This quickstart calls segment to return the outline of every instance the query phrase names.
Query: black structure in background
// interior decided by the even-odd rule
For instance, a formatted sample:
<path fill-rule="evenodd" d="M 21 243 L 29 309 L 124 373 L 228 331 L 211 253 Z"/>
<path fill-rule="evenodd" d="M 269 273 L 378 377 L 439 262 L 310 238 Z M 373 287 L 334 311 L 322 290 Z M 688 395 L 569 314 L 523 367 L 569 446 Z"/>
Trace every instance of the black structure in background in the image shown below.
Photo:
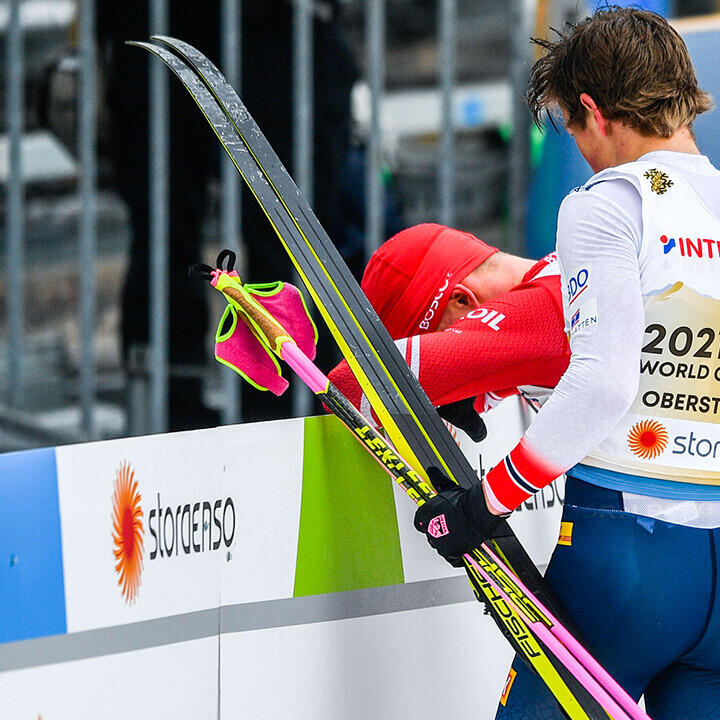
<path fill-rule="evenodd" d="M 202 379 L 198 373 L 174 372 L 174 368 L 201 367 L 210 359 L 205 339 L 209 324 L 207 287 L 187 281 L 187 266 L 201 260 L 201 224 L 207 212 L 207 182 L 218 173 L 218 147 L 207 123 L 179 82 L 170 82 L 170 246 L 169 275 L 171 302 L 169 325 L 169 430 L 189 429 L 219 424 L 219 414 L 202 403 Z M 150 57 L 124 44 L 126 40 L 148 38 L 148 0 L 98 3 L 98 41 L 107 69 L 106 101 L 111 119 L 111 152 L 117 188 L 129 207 L 133 234 L 129 265 L 122 298 L 122 345 L 125 364 L 132 346 L 147 346 L 149 294 L 148 71 Z M 342 238 L 345 226 L 341 184 L 350 145 L 350 92 L 357 75 L 356 65 L 341 36 L 338 0 L 324 1 L 314 20 L 314 210 L 331 237 Z M 247 0 L 242 3 L 242 97 L 286 167 L 292 170 L 292 3 L 282 0 Z M 254 199 L 243 189 L 243 238 L 247 248 L 247 278 L 254 283 L 291 278 L 288 258 Z M 192 43 L 217 62 L 220 56 L 219 3 L 173 0 L 169 4 L 169 34 Z M 244 421 L 287 417 L 290 413 L 290 393 L 269 403 L 266 394 L 244 385 L 242 403 Z M 319 364 L 327 369 L 335 362 L 334 343 L 321 335 Z"/>

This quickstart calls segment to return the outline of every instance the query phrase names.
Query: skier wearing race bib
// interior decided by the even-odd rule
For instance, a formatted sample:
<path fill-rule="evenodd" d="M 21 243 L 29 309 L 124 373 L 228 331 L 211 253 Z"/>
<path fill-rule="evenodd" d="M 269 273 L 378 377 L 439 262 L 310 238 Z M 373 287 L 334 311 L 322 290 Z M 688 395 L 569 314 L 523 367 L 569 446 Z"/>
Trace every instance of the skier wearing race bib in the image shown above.
<path fill-rule="evenodd" d="M 699 88 L 687 50 L 678 33 L 661 17 L 645 10 L 606 8 L 574 26 L 555 41 L 536 41 L 546 52 L 533 66 L 528 97 L 536 121 L 553 104 L 560 108 L 566 127 L 596 175 L 565 198 L 558 214 L 557 250 L 562 280 L 564 315 L 572 353 L 568 368 L 517 446 L 485 476 L 482 493 L 458 490 L 444 492 L 417 510 L 415 527 L 424 532 L 434 516 L 445 513 L 449 534 L 428 540 L 444 557 L 453 558 L 485 538 L 486 513 L 507 514 L 562 472 L 568 473 L 561 537 L 545 576 L 583 635 L 589 650 L 635 699 L 644 695 L 648 713 L 656 720 L 710 720 L 720 717 L 720 604 L 716 602 L 720 529 L 720 173 L 697 149 L 691 127 L 695 116 L 710 109 L 710 97 Z M 498 719 L 564 717 L 540 681 L 515 659 L 498 711 Z"/>

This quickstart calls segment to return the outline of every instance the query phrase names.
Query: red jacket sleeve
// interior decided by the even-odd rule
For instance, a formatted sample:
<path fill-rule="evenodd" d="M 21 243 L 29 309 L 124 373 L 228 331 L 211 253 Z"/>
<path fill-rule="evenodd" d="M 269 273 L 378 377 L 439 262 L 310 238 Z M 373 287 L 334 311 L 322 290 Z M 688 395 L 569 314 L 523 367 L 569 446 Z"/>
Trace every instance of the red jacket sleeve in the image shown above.
<path fill-rule="evenodd" d="M 564 328 L 560 298 L 560 279 L 556 276 L 519 286 L 478 308 L 446 330 L 412 337 L 396 342 L 433 404 L 437 406 L 490 392 L 507 395 L 509 390 L 525 384 L 553 388 L 568 365 L 570 351 Z M 343 361 L 330 374 L 330 380 L 359 408 L 363 394 L 347 363 Z"/>

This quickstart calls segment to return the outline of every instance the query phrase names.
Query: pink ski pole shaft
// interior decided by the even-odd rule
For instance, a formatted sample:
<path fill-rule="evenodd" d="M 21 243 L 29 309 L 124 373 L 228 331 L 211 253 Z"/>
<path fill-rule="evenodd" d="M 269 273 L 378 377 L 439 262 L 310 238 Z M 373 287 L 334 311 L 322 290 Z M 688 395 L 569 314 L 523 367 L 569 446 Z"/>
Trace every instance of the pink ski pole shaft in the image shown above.
<path fill-rule="evenodd" d="M 560 640 L 595 678 L 611 693 L 633 720 L 650 720 L 649 717 L 627 692 L 617 682 L 610 674 L 582 645 L 525 586 L 491 549 L 485 546 L 486 552 L 503 572 L 507 573 L 526 595 L 533 598 L 535 604 L 552 622 L 551 632 Z M 518 610 L 527 618 L 521 605 Z"/>

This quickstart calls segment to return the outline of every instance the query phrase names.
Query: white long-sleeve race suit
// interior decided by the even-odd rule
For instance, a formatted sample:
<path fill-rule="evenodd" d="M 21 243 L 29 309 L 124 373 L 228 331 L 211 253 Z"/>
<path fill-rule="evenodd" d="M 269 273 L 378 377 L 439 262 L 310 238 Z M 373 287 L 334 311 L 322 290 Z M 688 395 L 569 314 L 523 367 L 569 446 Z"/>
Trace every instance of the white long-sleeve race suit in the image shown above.
<path fill-rule="evenodd" d="M 495 508 L 511 510 L 554 477 L 572 468 L 572 474 L 595 484 L 645 496 L 720 501 L 720 173 L 704 156 L 662 151 L 647 154 L 635 162 L 604 170 L 565 198 L 558 215 L 557 248 L 563 283 L 564 314 L 572 352 L 569 368 L 517 447 L 486 477 L 486 492 Z"/>

